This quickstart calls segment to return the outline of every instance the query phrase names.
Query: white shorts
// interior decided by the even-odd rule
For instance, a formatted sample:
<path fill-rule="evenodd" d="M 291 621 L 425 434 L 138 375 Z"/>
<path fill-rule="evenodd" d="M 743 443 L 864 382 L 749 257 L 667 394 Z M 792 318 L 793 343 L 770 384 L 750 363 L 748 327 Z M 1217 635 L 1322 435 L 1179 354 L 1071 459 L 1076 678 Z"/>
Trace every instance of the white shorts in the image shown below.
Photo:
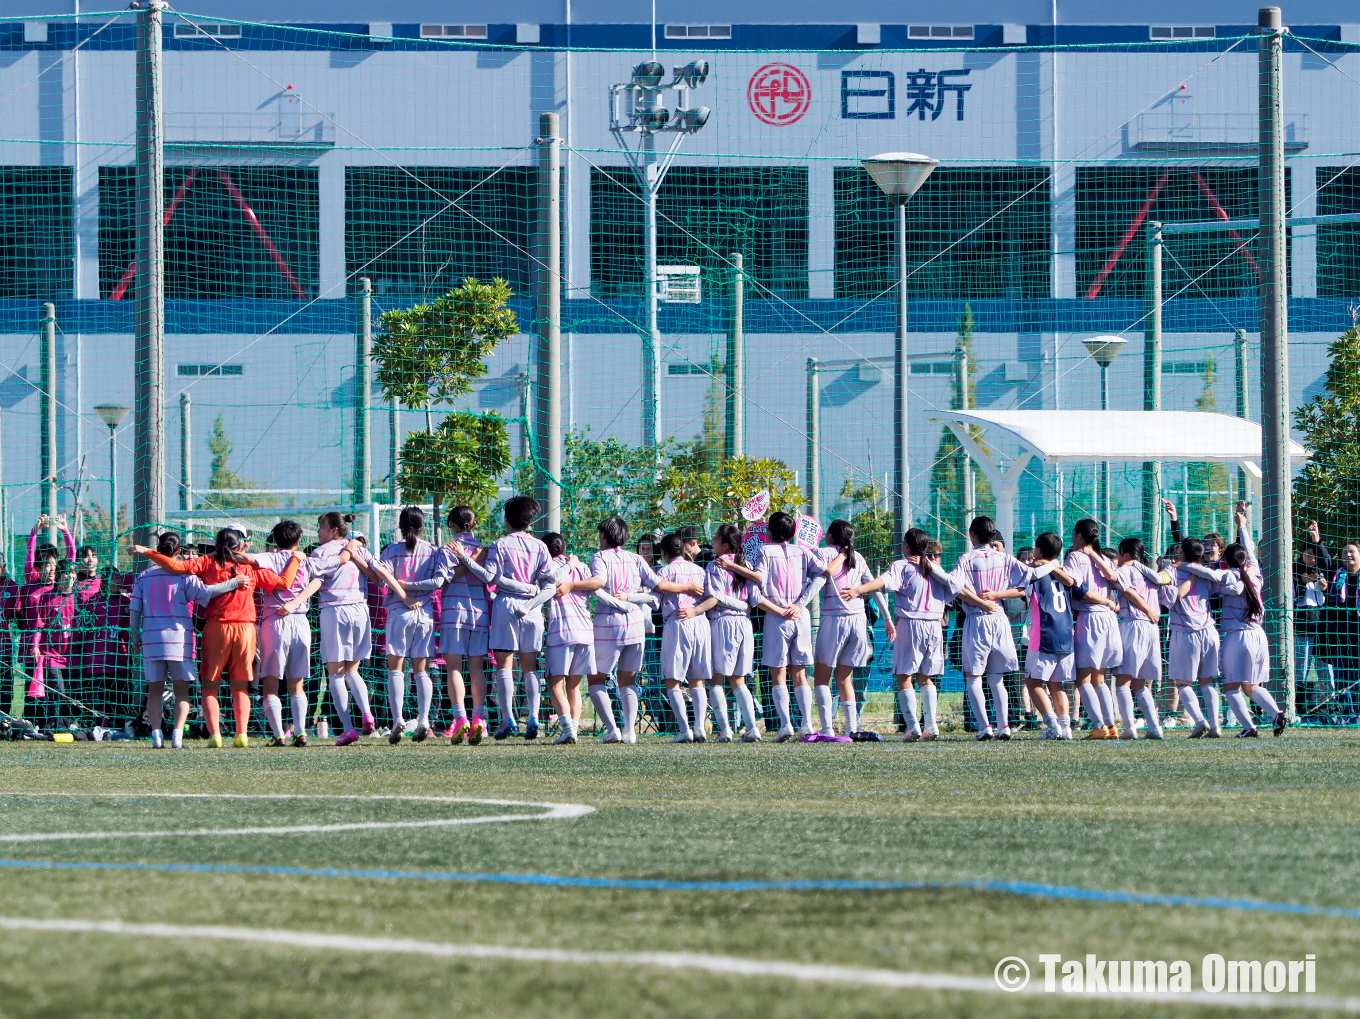
<path fill-rule="evenodd" d="M 423 606 L 411 609 L 402 604 L 388 610 L 385 631 L 387 656 L 416 659 L 429 659 L 435 655 L 435 632 L 434 621 L 427 608 Z"/>
<path fill-rule="evenodd" d="M 340 605 L 321 607 L 319 618 L 320 641 L 323 663 L 357 662 L 365 660 L 371 656 L 371 631 L 367 603 L 349 603 Z"/>
<path fill-rule="evenodd" d="M 608 675 L 618 671 L 635 674 L 641 669 L 643 654 L 643 643 L 622 643 L 617 641 L 596 639 L 594 647 L 594 655 L 597 675 Z"/>
<path fill-rule="evenodd" d="M 1168 673 L 1173 681 L 1184 684 L 1199 680 L 1216 679 L 1219 674 L 1219 658 L 1220 644 L 1218 631 L 1211 626 L 1204 630 L 1171 629 L 1168 656 Z"/>
<path fill-rule="evenodd" d="M 822 613 L 816 639 L 814 657 L 815 663 L 832 667 L 841 666 L 862 667 L 868 663 L 870 653 L 866 617 L 856 613 Z"/>
<path fill-rule="evenodd" d="M 780 616 L 769 613 L 765 615 L 763 635 L 762 666 L 769 668 L 779 668 L 791 665 L 809 666 L 813 664 L 810 618 L 805 608 L 797 620 L 788 620 Z"/>
<path fill-rule="evenodd" d="M 1264 630 L 1258 626 L 1242 630 L 1234 630 L 1224 633 L 1222 639 L 1222 674 L 1224 683 L 1237 683 L 1255 685 L 1263 685 L 1268 682 L 1270 670 L 1268 646 Z"/>
<path fill-rule="evenodd" d="M 1157 624 L 1144 620 L 1123 620 L 1120 624 L 1123 653 L 1122 661 L 1117 668 L 1117 675 L 1149 682 L 1160 680 L 1162 673 L 1162 660 L 1160 634 Z"/>
<path fill-rule="evenodd" d="M 1111 611 L 1091 611 L 1076 613 L 1074 635 L 1076 668 L 1113 671 L 1121 665 L 1123 658 L 1123 648 L 1118 617 Z"/>
<path fill-rule="evenodd" d="M 592 644 L 565 644 L 545 647 L 546 673 L 549 677 L 566 676 L 587 676 L 596 674 L 594 648 Z"/>
<path fill-rule="evenodd" d="M 944 674 L 944 656 L 942 628 L 939 620 L 905 618 L 899 617 L 896 622 L 897 630 L 893 650 L 893 672 L 895 676 L 923 675 L 936 676 Z"/>
<path fill-rule="evenodd" d="M 534 611 L 521 619 L 515 616 L 513 609 L 509 604 L 498 599 L 492 605 L 489 639 L 490 647 L 495 650 L 523 652 L 538 652 L 543 648 L 544 623 L 541 611 Z"/>
<path fill-rule="evenodd" d="M 962 634 L 961 667 L 965 675 L 973 676 L 1017 671 L 1019 666 L 1010 625 L 1004 613 L 996 612 L 978 616 L 966 615 Z"/>
<path fill-rule="evenodd" d="M 706 616 L 696 616 L 685 620 L 672 619 L 664 625 L 661 646 L 661 658 L 662 678 L 669 680 L 710 679 L 712 675 L 710 651 L 711 635 L 709 624 Z"/>
<path fill-rule="evenodd" d="M 1048 683 L 1072 683 L 1075 677 L 1074 653 L 1058 654 L 1032 650 L 1027 653 L 1025 674 L 1028 679 Z"/>
<path fill-rule="evenodd" d="M 194 662 L 189 660 L 172 660 L 158 659 L 144 661 L 144 676 L 147 683 L 163 683 L 168 679 L 174 682 L 190 683 L 198 681 Z"/>
<path fill-rule="evenodd" d="M 754 662 L 754 642 L 752 626 L 749 617 L 738 615 L 720 615 L 710 618 L 711 663 L 714 674 L 726 677 L 743 677 L 752 673 Z"/>
<path fill-rule="evenodd" d="M 310 670 L 311 627 L 306 613 L 299 612 L 283 616 L 265 616 L 259 627 L 258 642 L 261 658 L 258 672 L 260 676 L 295 680 L 308 678 Z"/>
<path fill-rule="evenodd" d="M 439 652 L 445 659 L 447 664 L 459 662 L 464 657 L 485 657 L 489 651 L 489 631 L 485 628 L 477 628 L 468 624 L 452 624 L 443 626 L 440 631 Z"/>

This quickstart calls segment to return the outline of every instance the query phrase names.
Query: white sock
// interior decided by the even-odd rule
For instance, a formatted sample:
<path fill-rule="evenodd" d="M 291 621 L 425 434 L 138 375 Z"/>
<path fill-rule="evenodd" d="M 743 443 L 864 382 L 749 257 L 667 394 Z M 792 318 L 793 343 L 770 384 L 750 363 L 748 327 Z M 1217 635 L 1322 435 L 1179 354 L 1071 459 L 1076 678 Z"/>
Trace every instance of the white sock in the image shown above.
<path fill-rule="evenodd" d="M 306 692 L 291 695 L 290 700 L 294 734 L 296 736 L 305 734 L 307 726 L 308 702 Z"/>
<path fill-rule="evenodd" d="M 720 735 L 730 737 L 732 731 L 729 719 L 727 700 L 724 686 L 714 684 L 709 690 L 709 697 L 715 719 L 718 724 Z"/>
<path fill-rule="evenodd" d="M 772 695 L 776 712 L 782 728 L 791 728 L 790 704 L 787 685 L 773 684 L 772 689 Z"/>
<path fill-rule="evenodd" d="M 604 684 L 596 685 L 588 685 L 588 694 L 599 718 L 609 734 L 616 734 L 618 729 L 610 696 L 607 688 Z"/>
<path fill-rule="evenodd" d="M 974 722 L 980 732 L 990 731 L 991 728 L 987 717 L 982 675 L 965 677 L 967 697 L 972 710 Z"/>
<path fill-rule="evenodd" d="M 538 725 L 541 705 L 541 681 L 538 672 L 531 670 L 523 673 L 523 679 L 525 691 L 527 723 Z"/>
<path fill-rule="evenodd" d="M 909 681 L 906 686 L 899 690 L 898 698 L 907 733 L 920 733 L 921 729 L 917 716 L 917 700 L 914 688 Z"/>
<path fill-rule="evenodd" d="M 1251 717 L 1250 707 L 1245 696 L 1239 687 L 1226 693 L 1226 698 L 1230 708 L 1244 730 L 1249 730 L 1256 727 Z"/>
<path fill-rule="evenodd" d="M 1126 731 L 1130 733 L 1136 732 L 1134 706 L 1131 686 L 1126 684 L 1117 686 L 1116 691 L 1120 716 Z"/>
<path fill-rule="evenodd" d="M 693 732 L 700 735 L 705 734 L 705 722 L 708 706 L 708 694 L 705 686 L 701 684 L 690 688 L 690 697 L 694 713 Z"/>
<path fill-rule="evenodd" d="M 347 732 L 355 729 L 349 710 L 349 696 L 347 690 L 347 682 L 348 674 L 329 675 L 328 680 L 332 701 L 332 705 L 343 726 L 343 731 Z"/>
<path fill-rule="evenodd" d="M 1252 701 L 1266 709 L 1272 720 L 1279 715 L 1281 710 L 1272 695 L 1264 685 L 1253 686 L 1250 696 Z"/>
<path fill-rule="evenodd" d="M 271 730 L 276 738 L 282 738 L 283 730 L 281 701 L 277 695 L 266 695 L 263 699 L 263 708 Z"/>
<path fill-rule="evenodd" d="M 794 694 L 802 716 L 802 726 L 806 731 L 811 731 L 812 725 L 812 691 L 810 685 L 805 684 L 794 688 Z"/>
<path fill-rule="evenodd" d="M 1182 710 L 1189 715 L 1196 725 L 1205 724 L 1205 717 L 1201 711 L 1194 690 L 1189 684 L 1179 686 L 1179 703 Z"/>
<path fill-rule="evenodd" d="M 1104 720 L 1101 705 L 1097 694 L 1094 689 L 1094 684 L 1089 682 L 1077 685 L 1081 702 L 1090 717 L 1093 728 L 1104 728 L 1108 723 Z"/>
<path fill-rule="evenodd" d="M 757 732 L 757 722 L 753 697 L 748 686 L 744 683 L 734 689 L 746 732 Z"/>
<path fill-rule="evenodd" d="M 1061 727 L 1058 718 L 1054 713 L 1050 712 L 1042 715 L 1042 719 L 1047 730 L 1061 732 Z"/>
<path fill-rule="evenodd" d="M 832 698 L 829 685 L 821 684 L 815 686 L 815 697 L 820 724 L 820 734 L 825 735 L 831 735 L 833 731 L 833 719 Z M 805 691 L 808 687 L 799 687 L 798 692 Z"/>
<path fill-rule="evenodd" d="M 368 688 L 357 668 L 346 674 L 347 685 L 363 717 L 370 717 L 372 713 Z"/>
<path fill-rule="evenodd" d="M 987 676 L 988 685 L 991 691 L 993 699 L 993 709 L 997 725 L 997 730 L 1003 732 L 1009 730 L 1008 717 L 1008 692 L 1004 683 L 1004 674 L 998 673 L 992 673 Z"/>
<path fill-rule="evenodd" d="M 1151 688 L 1146 685 L 1137 692 L 1137 700 L 1146 722 L 1149 734 L 1161 735 L 1162 731 L 1159 716 L 1152 693 Z"/>
<path fill-rule="evenodd" d="M 388 698 L 393 727 L 400 729 L 404 724 L 404 701 L 407 689 L 406 684 L 405 673 L 401 670 L 388 670 Z"/>
<path fill-rule="evenodd" d="M 513 667 L 496 670 L 496 693 L 500 719 L 500 725 L 504 726 L 515 721 L 514 706 L 515 684 L 514 680 Z"/>
<path fill-rule="evenodd" d="M 1065 735 L 1071 733 L 1072 726 L 1071 723 L 1071 716 L 1068 714 L 1064 714 L 1057 717 L 1059 731 Z"/>
<path fill-rule="evenodd" d="M 1217 731 L 1221 724 L 1220 711 L 1220 693 L 1216 684 L 1208 681 L 1201 683 L 1201 695 L 1203 699 L 1206 719 L 1212 731 Z"/>
<path fill-rule="evenodd" d="M 1114 699 L 1108 683 L 1092 683 L 1100 700 L 1101 708 L 1107 726 L 1113 726 L 1115 721 L 1115 710 Z"/>
<path fill-rule="evenodd" d="M 667 690 L 667 695 L 679 733 L 683 735 L 692 735 L 687 715 L 687 709 L 682 688 L 674 687 Z"/>
<path fill-rule="evenodd" d="M 639 698 L 636 685 L 621 686 L 619 694 L 623 713 L 625 734 L 634 736 L 637 718 Z"/>
<path fill-rule="evenodd" d="M 938 687 L 932 683 L 923 687 L 921 691 L 922 699 L 924 728 L 933 733 L 938 733 L 937 711 Z"/>
<path fill-rule="evenodd" d="M 846 736 L 859 731 L 858 720 L 858 707 L 856 697 L 852 689 L 850 696 L 842 699 L 842 708 L 844 713 L 846 726 L 845 731 Z"/>
<path fill-rule="evenodd" d="M 429 728 L 429 714 L 433 697 L 433 685 L 427 671 L 416 672 L 414 677 L 417 694 L 418 708 L 417 727 Z"/>

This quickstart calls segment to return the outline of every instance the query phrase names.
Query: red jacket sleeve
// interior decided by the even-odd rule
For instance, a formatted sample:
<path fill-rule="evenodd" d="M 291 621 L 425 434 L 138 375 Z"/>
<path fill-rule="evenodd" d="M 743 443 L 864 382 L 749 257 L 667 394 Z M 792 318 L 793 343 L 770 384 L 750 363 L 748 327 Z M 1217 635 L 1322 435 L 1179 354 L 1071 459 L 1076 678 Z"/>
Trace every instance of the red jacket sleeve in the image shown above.
<path fill-rule="evenodd" d="M 281 576 L 266 568 L 257 566 L 255 571 L 258 586 L 265 590 L 271 591 L 290 588 L 300 567 L 301 560 L 295 556 L 291 560 Z"/>

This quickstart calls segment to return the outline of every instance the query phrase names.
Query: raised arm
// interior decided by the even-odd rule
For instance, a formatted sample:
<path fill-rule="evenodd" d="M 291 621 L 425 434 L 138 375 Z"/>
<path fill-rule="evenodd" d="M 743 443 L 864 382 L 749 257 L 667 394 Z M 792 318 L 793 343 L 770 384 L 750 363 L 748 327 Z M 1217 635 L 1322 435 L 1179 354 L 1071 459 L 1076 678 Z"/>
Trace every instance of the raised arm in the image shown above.
<path fill-rule="evenodd" d="M 68 525 L 64 517 L 57 517 L 57 525 L 64 539 L 68 561 L 75 562 L 77 557 L 75 541 Z"/>
<path fill-rule="evenodd" d="M 36 548 L 39 528 L 41 524 L 41 518 L 39 523 L 34 525 L 26 541 L 26 550 L 24 566 L 24 578 L 26 583 L 35 583 L 38 579 L 38 573 L 35 566 Z"/>
<path fill-rule="evenodd" d="M 1246 549 L 1249 563 L 1256 564 L 1256 559 L 1254 543 L 1251 536 L 1245 501 L 1238 501 L 1236 508 L 1235 515 L 1238 533 L 1238 541 Z"/>
<path fill-rule="evenodd" d="M 1174 542 L 1180 542 L 1183 538 L 1177 514 L 1174 503 L 1170 499 L 1163 498 L 1162 503 L 1170 521 L 1170 533 L 1171 537 Z"/>

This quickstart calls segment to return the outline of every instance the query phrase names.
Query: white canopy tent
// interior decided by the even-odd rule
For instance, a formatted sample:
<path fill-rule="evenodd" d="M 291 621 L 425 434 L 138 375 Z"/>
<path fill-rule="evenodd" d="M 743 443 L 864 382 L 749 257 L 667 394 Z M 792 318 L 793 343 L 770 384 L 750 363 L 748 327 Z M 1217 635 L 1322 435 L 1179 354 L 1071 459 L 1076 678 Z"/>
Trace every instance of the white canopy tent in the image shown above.
<path fill-rule="evenodd" d="M 1260 481 L 1261 426 L 1249 420 L 1222 414 L 1180 411 L 972 410 L 942 412 L 929 418 L 949 426 L 971 458 L 990 480 L 996 502 L 996 522 L 1009 550 L 1013 550 L 1014 519 L 1019 480 L 1031 459 L 1049 463 L 1086 462 L 1211 462 L 1240 464 L 1254 484 Z M 1291 441 L 1291 458 L 1302 459 L 1308 455 L 1302 446 Z M 987 451 L 975 441 L 969 426 L 980 428 Z M 1006 457 L 999 451 L 1019 446 L 1019 453 Z"/>

